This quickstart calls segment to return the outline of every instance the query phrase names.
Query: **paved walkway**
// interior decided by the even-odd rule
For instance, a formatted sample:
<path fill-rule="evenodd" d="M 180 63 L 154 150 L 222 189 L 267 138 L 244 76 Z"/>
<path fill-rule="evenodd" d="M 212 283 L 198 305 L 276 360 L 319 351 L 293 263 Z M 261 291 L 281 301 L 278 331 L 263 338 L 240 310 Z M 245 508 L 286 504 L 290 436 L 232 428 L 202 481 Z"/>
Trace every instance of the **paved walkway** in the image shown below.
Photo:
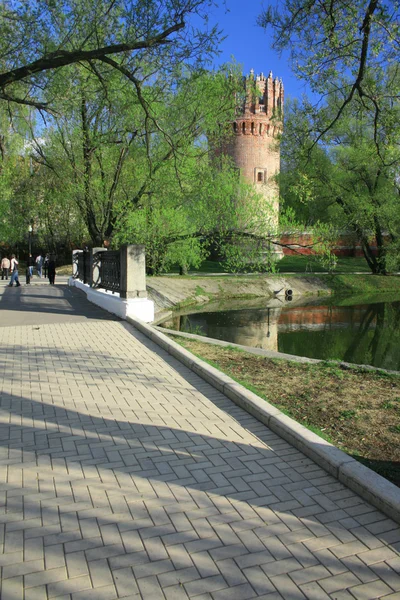
<path fill-rule="evenodd" d="M 68 323 L 85 321 L 89 319 L 110 319 L 110 314 L 87 302 L 85 294 L 74 288 L 70 288 L 66 285 L 68 278 L 59 276 L 55 286 L 50 286 L 47 280 L 34 277 L 30 285 L 24 284 L 25 278 L 21 280 L 21 288 L 8 288 L 8 282 L 0 280 L 0 327 L 28 325 L 40 325 L 58 322 Z"/>
<path fill-rule="evenodd" d="M 0 411 L 0 486 L 1 600 L 111 600 L 115 598 L 154 600 L 294 599 L 400 599 L 400 528 L 333 478 L 127 324 L 113 319 L 87 303 L 77 290 L 39 286 L 41 301 L 32 286 L 4 290 L 0 303 L 1 400 Z M 26 306 L 36 302 L 35 321 L 27 323 Z M 15 324 L 15 314 L 24 325 Z"/>

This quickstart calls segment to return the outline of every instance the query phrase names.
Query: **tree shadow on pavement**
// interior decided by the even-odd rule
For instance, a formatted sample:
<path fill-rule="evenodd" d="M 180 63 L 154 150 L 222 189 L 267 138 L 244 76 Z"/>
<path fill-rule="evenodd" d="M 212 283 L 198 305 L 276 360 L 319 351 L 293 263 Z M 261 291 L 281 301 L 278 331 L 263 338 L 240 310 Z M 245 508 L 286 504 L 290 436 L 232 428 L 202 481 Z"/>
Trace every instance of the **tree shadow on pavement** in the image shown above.
<path fill-rule="evenodd" d="M 144 600 L 154 598 L 155 591 L 145 592 L 146 577 L 155 576 L 160 589 L 175 585 L 183 587 L 188 598 L 207 588 L 213 577 L 219 577 L 214 591 L 236 587 L 239 583 L 248 586 L 251 598 L 278 590 L 285 599 L 291 597 L 291 580 L 278 583 L 273 577 L 282 565 L 295 578 L 311 566 L 320 566 L 323 578 L 348 571 L 346 544 L 356 543 L 359 556 L 370 551 L 371 541 L 396 566 L 396 556 L 400 546 L 400 529 L 298 452 L 280 455 L 289 445 L 275 437 L 268 446 L 261 441 L 256 425 L 254 444 L 188 430 L 87 414 L 68 408 L 6 394 L 2 396 L 0 438 L 1 442 L 0 465 L 8 474 L 8 481 L 1 486 L 6 495 L 6 512 L 0 515 L 0 522 L 5 523 L 5 551 L 18 552 L 18 544 L 45 548 L 46 563 L 40 563 L 24 578 L 28 587 L 42 580 L 38 573 L 52 564 L 50 556 L 54 554 L 61 565 L 64 559 L 69 564 L 78 557 L 84 573 L 86 561 L 90 570 L 101 564 L 105 572 L 111 572 L 118 587 L 131 580 L 132 590 L 141 590 Z M 48 591 L 52 596 L 75 591 L 76 578 L 54 582 L 49 573 Z M 3 569 L 2 595 L 15 572 L 12 560 Z M 374 571 L 376 578 L 387 576 L 388 565 L 380 560 Z M 373 572 L 360 560 L 358 570 L 361 582 Z M 4 417 L 9 411 L 10 419 L 5 424 Z"/>
<path fill-rule="evenodd" d="M 350 573 L 343 546 L 355 541 L 360 554 L 386 546 L 387 560 L 395 569 L 400 543 L 400 528 L 259 422 L 142 335 L 124 324 L 125 328 L 142 343 L 135 356 L 111 351 L 104 331 L 104 351 L 92 349 L 84 353 L 82 340 L 77 341 L 78 350 L 40 345 L 13 345 L 11 356 L 5 347 L 0 349 L 3 366 L 3 390 L 0 395 L 0 469 L 4 499 L 0 522 L 5 528 L 5 555 L 14 554 L 3 568 L 2 597 L 6 597 L 8 583 L 19 573 L 16 553 L 24 551 L 24 561 L 34 561 L 25 548 L 44 547 L 46 562 L 38 562 L 36 572 L 25 575 L 25 586 L 35 587 L 47 582 L 48 597 L 76 592 L 77 579 L 68 565 L 68 579 L 54 582 L 45 578 L 42 571 L 78 561 L 82 570 L 82 585 L 92 587 L 97 577 L 84 581 L 83 577 L 97 567 L 110 574 L 109 598 L 113 598 L 113 585 L 149 600 L 158 597 L 156 587 L 146 588 L 150 581 L 177 597 L 191 597 L 208 592 L 212 599 L 230 589 L 245 599 L 279 592 L 283 598 L 291 598 L 293 580 L 273 578 L 281 565 L 293 577 L 309 567 L 318 566 L 327 578 L 338 573 Z M 360 584 L 372 574 L 371 568 L 359 560 Z M 388 564 L 381 562 L 372 573 L 377 578 L 386 576 Z M 158 371 L 155 354 L 168 363 L 168 375 Z M 30 389 L 31 399 L 22 391 Z"/>
<path fill-rule="evenodd" d="M 89 302 L 83 292 L 76 288 L 63 285 L 55 286 L 39 286 L 35 287 L 23 286 L 19 288 L 10 288 L 6 286 L 0 296 L 0 325 L 7 326 L 26 324 L 27 318 L 30 324 L 37 324 L 70 320 L 98 319 L 105 320 L 120 320 L 116 316 Z M 17 312 L 20 314 L 5 318 L 4 311 Z M 27 317 L 24 313 L 37 313 L 37 317 L 33 315 Z M 45 321 L 43 316 L 48 316 Z"/>

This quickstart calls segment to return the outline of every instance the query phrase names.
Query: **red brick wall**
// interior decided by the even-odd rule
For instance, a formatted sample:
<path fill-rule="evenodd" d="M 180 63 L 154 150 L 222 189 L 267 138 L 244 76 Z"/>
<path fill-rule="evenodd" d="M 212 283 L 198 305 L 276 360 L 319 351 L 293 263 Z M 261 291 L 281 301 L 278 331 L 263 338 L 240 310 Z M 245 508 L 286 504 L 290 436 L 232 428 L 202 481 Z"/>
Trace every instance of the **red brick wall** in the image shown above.
<path fill-rule="evenodd" d="M 284 255 L 294 255 L 298 254 L 305 255 L 314 255 L 316 254 L 314 250 L 311 246 L 313 245 L 313 236 L 307 232 L 299 236 L 287 235 L 282 235 L 280 239 L 282 243 L 293 246 L 293 248 L 287 247 L 282 248 Z M 363 255 L 362 249 L 360 244 L 354 236 L 350 234 L 344 234 L 336 241 L 333 253 L 337 256 L 345 256 L 362 257 Z M 371 243 L 372 247 L 376 253 L 376 242 Z"/>

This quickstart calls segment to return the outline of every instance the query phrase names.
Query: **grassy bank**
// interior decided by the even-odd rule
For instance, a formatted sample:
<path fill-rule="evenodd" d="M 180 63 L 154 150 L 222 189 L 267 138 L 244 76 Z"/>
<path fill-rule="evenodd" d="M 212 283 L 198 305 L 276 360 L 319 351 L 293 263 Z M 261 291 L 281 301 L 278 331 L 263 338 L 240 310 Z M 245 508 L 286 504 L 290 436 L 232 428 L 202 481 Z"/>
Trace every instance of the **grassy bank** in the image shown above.
<path fill-rule="evenodd" d="M 320 263 L 314 256 L 292 255 L 290 256 L 285 256 L 276 264 L 277 272 L 282 274 L 291 273 L 296 273 L 309 274 L 326 272 L 327 268 Z M 338 257 L 336 269 L 336 273 L 368 273 L 369 269 L 365 259 L 360 257 Z M 206 273 L 222 273 L 226 272 L 226 268 L 223 262 L 205 260 L 198 269 L 191 270 L 191 273 L 205 274 Z M 170 270 L 174 273 L 179 273 L 179 267 L 176 266 Z"/>
<path fill-rule="evenodd" d="M 400 375 L 390 375 L 382 371 L 373 372 L 360 369 L 344 370 L 334 363 L 303 364 L 257 356 L 231 347 L 225 347 L 174 337 L 176 341 L 199 357 L 205 360 L 319 435 L 345 451 L 400 487 Z"/>
<path fill-rule="evenodd" d="M 204 305 L 204 301 L 208 302 L 217 301 L 221 302 L 236 298 L 241 300 L 248 299 L 262 299 L 266 300 L 275 297 L 271 290 L 274 289 L 274 278 L 280 278 L 275 287 L 282 287 L 282 281 L 285 281 L 285 286 L 294 289 L 294 297 L 323 296 L 330 295 L 335 298 L 334 302 L 338 304 L 352 299 L 364 303 L 370 301 L 377 301 L 385 296 L 392 300 L 400 299 L 400 276 L 374 276 L 367 274 L 346 274 L 324 275 L 286 274 L 275 275 L 257 274 L 252 276 L 240 275 L 242 276 L 230 275 L 223 277 L 206 278 L 194 275 L 174 277 L 175 292 L 177 288 L 187 295 L 185 299 L 176 304 L 174 308 L 177 311 L 199 304 Z M 194 294 L 190 287 L 185 288 L 185 280 L 189 285 L 190 281 L 197 282 Z M 147 280 L 151 287 L 151 277 Z M 265 285 L 266 279 L 270 285 Z"/>
<path fill-rule="evenodd" d="M 373 295 L 383 293 L 400 293 L 400 276 L 396 275 L 386 276 L 377 276 L 371 274 L 364 258 L 339 257 L 335 272 L 328 274 L 323 266 L 311 257 L 303 256 L 285 256 L 278 264 L 276 273 L 249 274 L 249 283 L 254 282 L 257 277 L 261 279 L 267 277 L 271 279 L 284 277 L 286 279 L 303 279 L 311 277 L 316 277 L 330 288 L 332 293 L 339 296 L 362 295 Z M 212 261 L 204 261 L 199 269 L 191 271 L 189 275 L 182 277 L 191 279 L 208 275 L 217 276 L 225 272 L 223 263 Z M 226 274 L 220 281 L 235 280 L 239 277 L 243 283 L 247 275 Z"/>
<path fill-rule="evenodd" d="M 309 256 L 303 256 L 289 255 L 283 257 L 278 263 L 277 268 L 280 273 L 309 273 L 307 274 L 317 273 L 315 274 L 326 272 L 327 268 L 320 263 L 315 257 Z M 361 257 L 337 257 L 337 262 L 335 272 L 338 273 L 369 273 L 370 271 L 365 259 Z"/>
<path fill-rule="evenodd" d="M 56 271 L 57 275 L 72 276 L 72 265 L 63 265 L 61 266 L 56 268 Z"/>
<path fill-rule="evenodd" d="M 333 275 L 319 275 L 318 277 L 327 284 L 334 294 L 343 296 L 354 295 L 373 295 L 379 293 L 400 293 L 400 276 L 379 276 L 368 274 L 335 274 Z"/>

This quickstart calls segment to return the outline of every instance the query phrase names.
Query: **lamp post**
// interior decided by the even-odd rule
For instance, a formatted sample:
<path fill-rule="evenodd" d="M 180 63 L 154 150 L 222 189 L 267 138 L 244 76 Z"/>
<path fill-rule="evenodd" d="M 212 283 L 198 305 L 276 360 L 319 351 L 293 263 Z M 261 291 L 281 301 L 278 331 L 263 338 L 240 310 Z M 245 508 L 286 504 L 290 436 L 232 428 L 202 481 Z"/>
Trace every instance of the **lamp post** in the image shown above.
<path fill-rule="evenodd" d="M 31 225 L 29 225 L 28 230 L 29 235 L 28 239 L 29 249 L 29 256 L 31 253 L 31 249 L 32 251 L 31 245 L 31 241 L 32 233 L 33 229 Z"/>
<path fill-rule="evenodd" d="M 31 225 L 29 225 L 28 230 L 28 240 L 29 252 L 27 264 L 26 273 L 26 283 L 30 285 L 31 274 L 32 276 L 31 269 L 32 267 L 30 266 L 31 258 L 31 243 L 32 231 L 33 229 Z"/>

